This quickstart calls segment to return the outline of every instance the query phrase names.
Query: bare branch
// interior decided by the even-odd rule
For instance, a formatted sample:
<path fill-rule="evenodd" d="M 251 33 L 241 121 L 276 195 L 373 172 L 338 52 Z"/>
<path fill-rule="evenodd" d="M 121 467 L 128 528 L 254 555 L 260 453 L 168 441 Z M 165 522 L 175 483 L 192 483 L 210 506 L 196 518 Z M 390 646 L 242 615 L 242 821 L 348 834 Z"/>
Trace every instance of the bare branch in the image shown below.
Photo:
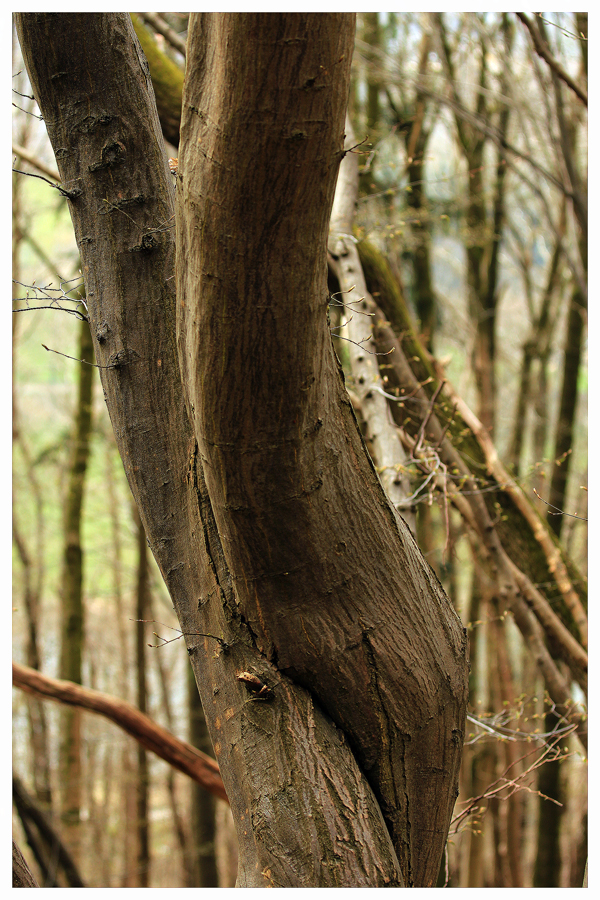
<path fill-rule="evenodd" d="M 166 22 L 158 13 L 138 13 L 147 25 L 156 32 L 160 33 L 171 45 L 175 49 L 185 58 L 186 54 L 186 43 Z"/>
<path fill-rule="evenodd" d="M 554 58 L 545 45 L 534 22 L 527 17 L 525 13 L 516 12 L 517 17 L 522 21 L 529 31 L 535 49 L 538 54 L 577 96 L 583 102 L 586 107 L 588 106 L 588 94 L 575 82 L 558 61 Z"/>
<path fill-rule="evenodd" d="M 27 176 L 41 179 L 57 190 L 64 196 L 72 200 L 77 198 L 81 193 L 80 189 L 76 188 L 72 190 L 68 190 L 54 183 L 47 178 L 41 175 L 37 175 L 33 173 L 13 168 L 12 171 L 19 174 L 23 174 Z"/>
<path fill-rule="evenodd" d="M 100 714 L 111 720 L 145 747 L 191 778 L 207 790 L 226 802 L 228 801 L 216 761 L 189 744 L 179 739 L 128 702 L 101 692 L 87 688 L 69 681 L 53 679 L 32 668 L 13 663 L 13 685 L 29 693 Z"/>
<path fill-rule="evenodd" d="M 47 166 L 26 148 L 19 145 L 13 142 L 12 147 L 12 153 L 32 165 L 45 175 L 57 182 L 62 182 L 59 173 L 55 170 Z"/>

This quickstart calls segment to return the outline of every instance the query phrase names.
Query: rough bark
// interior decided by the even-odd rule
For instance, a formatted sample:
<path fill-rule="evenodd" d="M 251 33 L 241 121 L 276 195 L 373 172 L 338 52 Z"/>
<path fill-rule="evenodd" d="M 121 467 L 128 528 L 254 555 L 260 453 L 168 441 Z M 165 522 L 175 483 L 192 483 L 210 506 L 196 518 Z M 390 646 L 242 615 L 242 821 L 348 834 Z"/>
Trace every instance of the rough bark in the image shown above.
<path fill-rule="evenodd" d="M 145 62 L 127 17 L 120 14 L 33 14 L 16 14 L 24 58 L 56 152 L 82 255 L 92 330 L 112 424 L 143 524 L 178 613 L 236 823 L 240 853 L 238 886 L 387 886 L 435 882 L 454 797 L 466 706 L 466 639 L 448 601 L 388 502 L 362 444 L 328 334 L 325 248 L 328 219 L 341 150 L 354 17 L 345 15 L 204 15 L 191 18 L 180 159 L 178 329 L 182 371 L 177 356 L 173 271 L 172 190 Z M 272 699 L 256 703 L 238 674 L 249 670 L 269 686 Z"/>
<path fill-rule="evenodd" d="M 27 887 L 25 888 L 39 887 L 20 850 L 17 844 L 13 840 L 12 845 L 12 864 L 13 880 L 12 884 L 13 888 Z"/>
<path fill-rule="evenodd" d="M 243 29 L 236 17 L 196 18 L 189 31 L 187 79 L 183 102 L 178 217 L 178 258 L 179 332 L 184 378 L 207 487 L 235 592 L 236 603 L 264 656 L 295 682 L 307 687 L 346 735 L 379 800 L 409 885 L 435 882 L 454 798 L 466 699 L 466 642 L 458 619 L 406 527 L 388 503 L 358 431 L 328 332 L 326 266 L 323 252 L 342 143 L 351 43 L 351 18 L 342 16 L 311 34 L 308 23 L 293 17 L 246 17 Z M 190 60 L 204 60 L 203 70 L 195 69 Z"/>

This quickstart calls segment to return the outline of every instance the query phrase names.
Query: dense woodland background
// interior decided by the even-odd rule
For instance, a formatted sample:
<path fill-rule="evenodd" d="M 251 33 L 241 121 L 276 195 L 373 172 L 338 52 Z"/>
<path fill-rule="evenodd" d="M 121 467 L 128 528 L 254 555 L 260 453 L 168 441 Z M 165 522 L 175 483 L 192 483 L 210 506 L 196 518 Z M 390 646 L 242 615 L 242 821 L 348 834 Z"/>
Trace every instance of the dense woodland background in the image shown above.
<path fill-rule="evenodd" d="M 587 561 L 587 14 L 422 14 L 363 13 L 358 18 L 350 112 L 362 171 L 355 235 L 369 290 L 399 335 L 408 323 L 394 319 L 390 295 L 402 298 L 423 348 L 491 435 L 500 460 L 559 541 L 576 592 L 585 594 Z M 58 182 L 55 162 L 14 41 L 13 61 L 13 238 L 13 459 L 13 659 L 21 664 L 128 701 L 181 739 L 211 754 L 192 674 L 169 597 L 151 556 L 122 469 L 95 369 L 68 358 L 92 360 L 89 328 L 74 314 L 82 284 L 66 199 L 36 175 Z M 415 452 L 399 466 L 410 478 L 410 504 L 421 546 L 469 630 L 471 649 L 470 719 L 458 800 L 441 882 L 453 887 L 580 886 L 587 852 L 587 769 L 583 747 L 549 701 L 529 647 L 500 602 L 485 562 L 488 552 L 448 494 L 443 467 L 424 466 Z M 234 885 L 236 870 L 235 838 L 227 806 L 101 716 L 70 710 L 74 722 L 64 727 L 65 707 L 17 689 L 13 697 L 14 833 L 41 884 L 172 887 Z M 184 46 L 187 14 L 140 15 L 134 23 L 150 64 L 169 154 L 176 157 Z M 332 269 L 331 328 L 359 420 L 363 409 L 349 350 L 360 315 L 343 306 Z M 497 475 L 470 457 L 482 493 L 497 492 L 497 522 L 505 517 Z M 40 812 L 69 849 L 69 860 L 41 838 Z M 551 581 L 536 584 L 561 616 L 560 589 Z M 392 365 L 381 355 L 379 362 L 387 392 L 394 396 Z M 417 444 L 407 427 L 401 435 L 407 452 Z M 577 702 L 585 702 L 580 686 L 566 674 Z M 367 339 L 372 324 L 366 317 L 359 324 Z M 387 260 L 386 281 L 381 280 L 381 256 Z M 568 623 L 583 647 L 586 639 Z"/>

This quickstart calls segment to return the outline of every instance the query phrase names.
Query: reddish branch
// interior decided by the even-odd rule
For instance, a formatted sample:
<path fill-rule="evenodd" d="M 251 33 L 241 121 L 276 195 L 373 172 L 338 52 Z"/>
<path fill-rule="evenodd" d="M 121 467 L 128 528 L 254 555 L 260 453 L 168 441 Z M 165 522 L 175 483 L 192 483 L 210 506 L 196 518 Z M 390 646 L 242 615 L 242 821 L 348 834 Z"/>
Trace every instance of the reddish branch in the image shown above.
<path fill-rule="evenodd" d="M 112 721 L 133 737 L 142 745 L 191 778 L 207 790 L 226 802 L 228 800 L 216 761 L 184 741 L 180 740 L 129 703 L 118 698 L 67 681 L 50 678 L 33 669 L 13 662 L 13 685 L 28 693 L 94 712 L 104 716 Z"/>

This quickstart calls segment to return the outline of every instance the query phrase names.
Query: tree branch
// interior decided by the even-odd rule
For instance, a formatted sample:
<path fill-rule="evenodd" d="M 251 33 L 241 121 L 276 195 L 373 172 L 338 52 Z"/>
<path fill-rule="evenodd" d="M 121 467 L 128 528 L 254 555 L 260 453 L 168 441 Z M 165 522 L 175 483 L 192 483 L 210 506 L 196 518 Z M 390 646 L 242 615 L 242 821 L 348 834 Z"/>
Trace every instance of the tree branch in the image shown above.
<path fill-rule="evenodd" d="M 228 801 L 216 761 L 184 741 L 180 740 L 129 703 L 119 698 L 66 681 L 51 678 L 33 669 L 13 662 L 13 685 L 28 693 L 100 714 L 111 720 L 145 747 L 191 778 L 207 790 L 226 802 Z"/>
<path fill-rule="evenodd" d="M 186 54 L 186 43 L 165 21 L 158 13 L 139 13 L 144 22 L 148 25 L 156 32 L 161 34 L 171 45 L 175 49 L 185 58 Z"/>
<path fill-rule="evenodd" d="M 571 77 L 562 66 L 552 55 L 544 44 L 538 30 L 533 22 L 527 17 L 525 13 L 516 12 L 516 16 L 522 21 L 529 31 L 535 49 L 539 56 L 544 59 L 549 66 L 577 96 L 582 101 L 587 108 L 588 105 L 588 95 Z"/>
<path fill-rule="evenodd" d="M 47 166 L 26 148 L 19 145 L 20 144 L 12 143 L 12 152 L 16 155 L 36 168 L 41 172 L 57 182 L 62 182 L 59 173 L 55 170 Z"/>

